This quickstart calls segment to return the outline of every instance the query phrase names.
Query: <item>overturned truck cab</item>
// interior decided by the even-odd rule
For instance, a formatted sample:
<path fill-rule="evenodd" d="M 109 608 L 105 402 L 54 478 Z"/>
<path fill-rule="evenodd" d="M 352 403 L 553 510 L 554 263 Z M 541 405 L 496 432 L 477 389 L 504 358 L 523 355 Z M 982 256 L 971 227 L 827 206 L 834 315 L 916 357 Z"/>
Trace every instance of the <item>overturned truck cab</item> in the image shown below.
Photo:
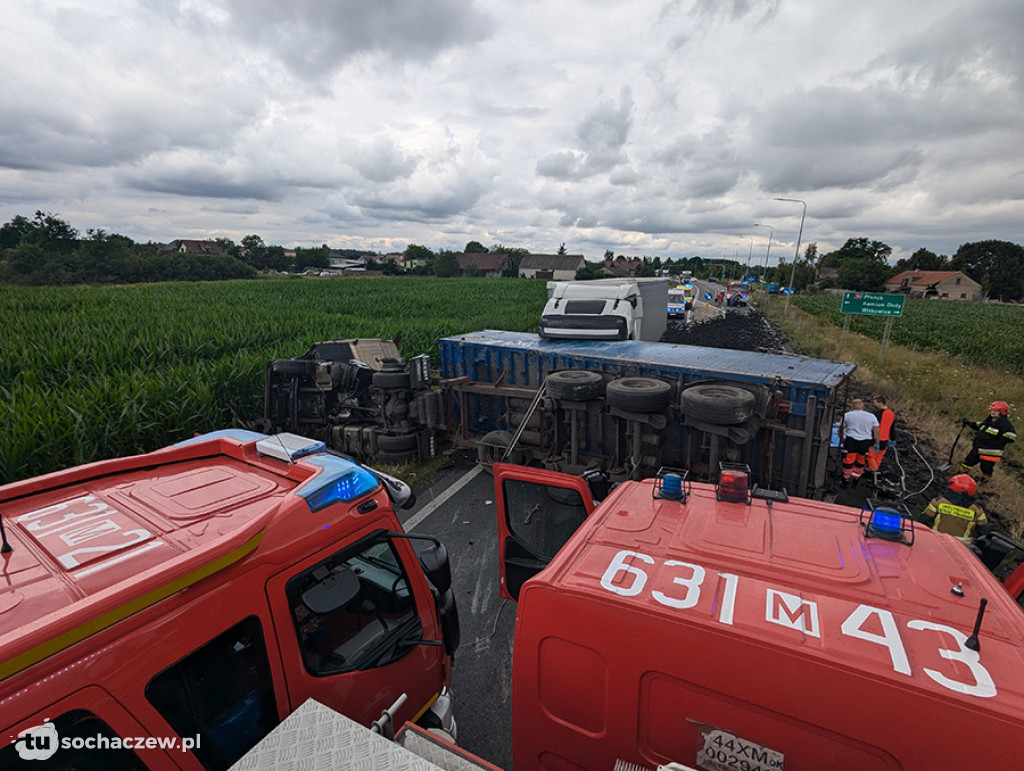
<path fill-rule="evenodd" d="M 265 414 L 254 426 L 258 431 L 290 432 L 322 441 L 329 447 L 363 458 L 375 457 L 379 462 L 393 464 L 427 460 L 437 452 L 436 430 L 444 421 L 442 394 L 430 386 L 429 356 L 421 354 L 407 362 L 401 357 L 396 341 L 376 339 L 340 339 L 313 344 L 306 353 L 296 358 L 275 360 L 267 364 L 265 386 Z"/>

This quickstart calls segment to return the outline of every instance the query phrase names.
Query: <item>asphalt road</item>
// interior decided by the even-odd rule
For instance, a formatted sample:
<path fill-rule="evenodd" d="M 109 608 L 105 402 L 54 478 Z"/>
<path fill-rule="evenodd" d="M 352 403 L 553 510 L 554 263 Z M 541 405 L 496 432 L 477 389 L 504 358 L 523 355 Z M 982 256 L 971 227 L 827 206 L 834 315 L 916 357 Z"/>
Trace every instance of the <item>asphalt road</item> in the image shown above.
<path fill-rule="evenodd" d="M 461 625 L 461 645 L 455 656 L 452 688 L 454 693 L 459 745 L 501 768 L 512 769 L 510 704 L 512 652 L 516 605 L 499 596 L 496 514 L 493 477 L 464 453 L 456 458 L 455 465 L 441 476 L 429 489 L 417 494 L 417 505 L 409 512 L 400 512 L 405 529 L 435 536 L 446 545 L 451 563 Z"/>

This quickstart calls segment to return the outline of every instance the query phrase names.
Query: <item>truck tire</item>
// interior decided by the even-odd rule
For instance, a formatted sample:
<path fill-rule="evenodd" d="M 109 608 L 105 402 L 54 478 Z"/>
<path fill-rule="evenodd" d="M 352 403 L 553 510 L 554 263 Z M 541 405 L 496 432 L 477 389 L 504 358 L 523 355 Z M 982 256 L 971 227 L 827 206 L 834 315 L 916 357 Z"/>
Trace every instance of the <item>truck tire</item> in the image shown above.
<path fill-rule="evenodd" d="M 493 463 L 501 462 L 506 450 L 511 443 L 513 436 L 511 432 L 502 430 L 495 430 L 486 434 L 478 440 L 478 463 L 489 473 L 493 473 Z M 512 452 L 510 457 L 506 462 L 523 466 L 525 462 L 525 454 L 523 450 L 517 449 Z"/>
<path fill-rule="evenodd" d="M 575 401 L 586 401 L 601 396 L 604 392 L 604 381 L 599 373 L 581 370 L 567 370 L 553 372 L 546 377 L 546 392 L 554 398 Z"/>
<path fill-rule="evenodd" d="M 684 415 L 691 415 L 706 423 L 718 425 L 737 425 L 749 419 L 753 413 L 755 402 L 755 395 L 742 387 L 722 384 L 695 384 L 683 390 L 680 396 L 680 408 Z"/>
<path fill-rule="evenodd" d="M 640 377 L 628 377 L 608 382 L 606 389 L 606 398 L 609 405 L 626 411 L 640 413 L 648 413 L 659 412 L 669 405 L 671 398 L 672 386 L 668 383 L 657 379 Z"/>
<path fill-rule="evenodd" d="M 381 451 L 376 454 L 376 460 L 382 464 L 393 465 L 405 465 L 417 459 L 418 455 L 417 451 L 394 452 L 396 453 Z"/>
<path fill-rule="evenodd" d="M 272 362 L 272 370 L 276 373 L 283 375 L 294 375 L 311 376 L 315 365 L 314 359 L 283 359 Z"/>
<path fill-rule="evenodd" d="M 380 434 L 377 438 L 377 443 L 378 449 L 382 452 L 396 454 L 418 449 L 418 440 L 416 434 L 412 433 L 392 435 Z"/>
<path fill-rule="evenodd" d="M 382 371 L 373 372 L 372 379 L 372 383 L 373 387 L 384 390 L 387 389 L 408 389 L 410 386 L 410 377 L 408 372 Z"/>

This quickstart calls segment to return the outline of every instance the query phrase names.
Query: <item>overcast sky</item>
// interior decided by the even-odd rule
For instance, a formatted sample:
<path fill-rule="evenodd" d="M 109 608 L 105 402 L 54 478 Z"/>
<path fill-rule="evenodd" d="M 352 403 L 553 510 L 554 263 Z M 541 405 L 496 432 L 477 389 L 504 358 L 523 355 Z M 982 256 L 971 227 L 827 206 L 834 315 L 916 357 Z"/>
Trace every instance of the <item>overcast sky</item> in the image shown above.
<path fill-rule="evenodd" d="M 400 251 L 411 243 L 460 250 L 471 240 L 553 253 L 560 246 L 598 261 L 607 249 L 629 256 L 763 258 L 772 234 L 771 261 L 793 258 L 803 207 L 776 197 L 806 201 L 803 241 L 827 252 L 858 236 L 892 245 L 894 260 L 922 247 L 950 255 L 964 242 L 993 239 L 1024 243 L 1024 1 L 1012 0 L 514 0 L 5 0 L 0 30 L 0 223 L 41 210 L 59 215 L 80 231 L 103 229 L 143 241 L 258 235 L 271 244 Z"/>

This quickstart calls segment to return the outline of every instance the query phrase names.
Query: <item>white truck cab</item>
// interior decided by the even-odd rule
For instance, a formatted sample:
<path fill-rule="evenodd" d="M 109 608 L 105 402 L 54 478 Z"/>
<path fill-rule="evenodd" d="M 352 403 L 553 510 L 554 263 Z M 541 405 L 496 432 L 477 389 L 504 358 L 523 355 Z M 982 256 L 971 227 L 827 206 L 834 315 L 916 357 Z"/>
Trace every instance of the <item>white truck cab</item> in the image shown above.
<path fill-rule="evenodd" d="M 542 315 L 539 332 L 541 338 L 547 340 L 632 340 L 659 341 L 667 328 L 665 310 L 668 299 L 668 280 L 663 278 L 645 279 L 625 278 L 574 282 L 548 282 L 548 300 Z"/>

